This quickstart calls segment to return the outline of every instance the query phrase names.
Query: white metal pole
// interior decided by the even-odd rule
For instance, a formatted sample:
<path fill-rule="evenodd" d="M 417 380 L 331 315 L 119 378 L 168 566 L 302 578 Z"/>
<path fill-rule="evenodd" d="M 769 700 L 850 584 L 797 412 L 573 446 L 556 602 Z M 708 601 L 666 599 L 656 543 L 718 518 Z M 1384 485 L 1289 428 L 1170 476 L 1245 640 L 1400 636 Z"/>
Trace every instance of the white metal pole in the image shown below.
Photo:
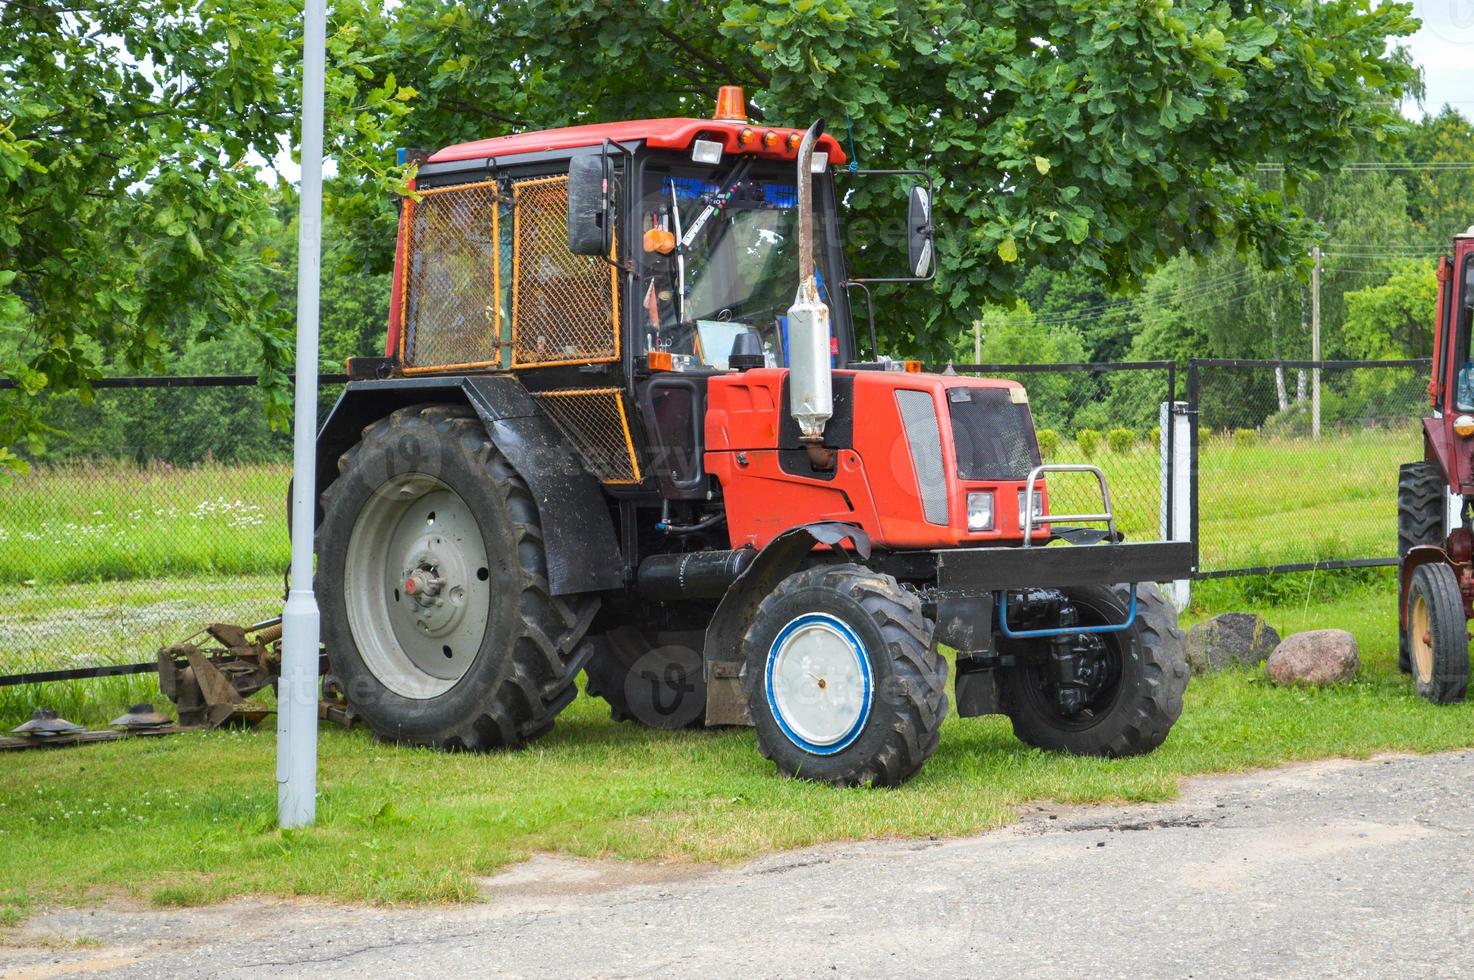
<path fill-rule="evenodd" d="M 294 445 L 290 589 L 283 616 L 283 656 L 278 698 L 277 780 L 280 827 L 304 827 L 315 821 L 319 638 L 321 618 L 313 589 L 313 544 L 315 517 L 315 452 L 319 327 L 319 298 L 326 13 L 326 0 L 304 0 L 303 72 L 295 394 Z"/>
<path fill-rule="evenodd" d="M 1160 534 L 1163 541 L 1191 541 L 1191 536 L 1191 437 L 1191 417 L 1187 412 L 1187 403 L 1180 402 L 1159 404 L 1160 498 Z M 1181 579 L 1168 583 L 1168 590 L 1177 608 L 1183 611 L 1191 600 L 1191 579 Z M 1171 483 L 1172 508 L 1167 507 L 1169 479 Z M 1171 452 L 1168 451 L 1168 426 L 1172 427 Z"/>
<path fill-rule="evenodd" d="M 1192 467 L 1193 463 L 1192 448 L 1194 416 L 1188 413 L 1189 403 L 1179 402 L 1174 407 L 1172 423 L 1174 427 L 1172 474 L 1173 486 L 1172 541 L 1192 541 L 1193 513 L 1199 503 L 1193 496 Z M 1174 598 L 1179 609 L 1186 609 L 1191 599 L 1191 579 L 1181 579 L 1174 582 Z"/>
<path fill-rule="evenodd" d="M 1321 251 L 1318 244 L 1313 249 L 1312 298 L 1312 360 L 1318 363 L 1321 359 L 1321 317 L 1320 313 L 1321 285 Z M 1312 419 L 1313 441 L 1319 441 L 1321 428 L 1321 370 L 1316 365 L 1312 370 Z"/>

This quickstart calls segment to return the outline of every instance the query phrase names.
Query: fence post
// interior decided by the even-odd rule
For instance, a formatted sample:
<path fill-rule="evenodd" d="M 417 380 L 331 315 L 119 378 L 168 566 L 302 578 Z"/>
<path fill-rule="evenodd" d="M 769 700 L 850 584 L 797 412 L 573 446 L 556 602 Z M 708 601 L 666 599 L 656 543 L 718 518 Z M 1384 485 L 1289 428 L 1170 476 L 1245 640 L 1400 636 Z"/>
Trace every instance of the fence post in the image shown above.
<path fill-rule="evenodd" d="M 1186 402 L 1162 402 L 1159 407 L 1161 508 L 1160 513 L 1160 536 L 1165 541 L 1190 541 L 1192 537 L 1192 510 L 1196 501 L 1192 501 L 1191 461 L 1192 417 Z M 1188 578 L 1170 582 L 1168 591 L 1178 610 L 1185 609 L 1190 601 L 1191 582 Z"/>

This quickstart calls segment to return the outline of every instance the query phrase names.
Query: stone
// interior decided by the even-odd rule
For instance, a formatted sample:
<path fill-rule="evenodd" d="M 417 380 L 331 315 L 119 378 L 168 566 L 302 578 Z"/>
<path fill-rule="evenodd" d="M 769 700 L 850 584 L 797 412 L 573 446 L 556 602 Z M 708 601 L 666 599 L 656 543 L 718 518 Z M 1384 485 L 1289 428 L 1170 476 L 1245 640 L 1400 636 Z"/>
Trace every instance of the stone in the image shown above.
<path fill-rule="evenodd" d="M 1347 682 L 1355 677 L 1360 667 L 1357 642 L 1352 633 L 1337 629 L 1322 629 L 1293 634 L 1278 645 L 1266 662 L 1266 670 L 1270 678 L 1281 685 L 1297 684 L 1323 685 Z"/>
<path fill-rule="evenodd" d="M 1236 666 L 1256 666 L 1265 660 L 1280 643 L 1281 637 L 1260 615 L 1249 613 L 1224 613 L 1191 627 L 1187 635 L 1187 656 L 1192 673 L 1200 674 Z"/>

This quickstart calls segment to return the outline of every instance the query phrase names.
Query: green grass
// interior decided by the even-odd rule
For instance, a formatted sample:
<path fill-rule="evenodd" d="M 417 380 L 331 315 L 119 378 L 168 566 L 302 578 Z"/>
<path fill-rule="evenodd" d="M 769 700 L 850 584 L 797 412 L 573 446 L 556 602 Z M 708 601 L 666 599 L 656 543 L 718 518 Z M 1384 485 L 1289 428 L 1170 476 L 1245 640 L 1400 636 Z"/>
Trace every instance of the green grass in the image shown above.
<path fill-rule="evenodd" d="M 1172 798 L 1181 777 L 1329 756 L 1361 757 L 1383 751 L 1423 752 L 1474 746 L 1474 705 L 1435 707 L 1416 699 L 1395 669 L 1395 630 L 1387 592 L 1380 583 L 1326 599 L 1314 593 L 1263 611 L 1285 633 L 1310 626 L 1344 626 L 1360 640 L 1364 669 L 1355 683 L 1319 690 L 1278 688 L 1250 670 L 1193 679 L 1183 717 L 1165 746 L 1149 756 L 1124 760 L 1080 759 L 1042 754 L 1016 742 L 1002 719 L 948 720 L 940 747 L 918 779 L 895 791 L 844 791 L 779 779 L 755 751 L 751 730 L 656 732 L 610 722 L 601 702 L 581 697 L 561 716 L 554 732 L 527 751 L 483 756 L 450 755 L 379 745 L 361 731 L 322 730 L 318 826 L 291 834 L 275 831 L 274 740 L 270 731 L 190 735 L 0 756 L 0 922 L 15 921 L 44 904 L 86 902 L 118 895 L 164 905 L 197 904 L 241 894 L 305 895 L 374 902 L 461 902 L 478 897 L 477 878 L 537 851 L 630 859 L 722 861 L 829 840 L 963 834 L 1006 824 L 1025 801 L 1151 801 Z"/>
<path fill-rule="evenodd" d="M 0 586 L 0 674 L 110 664 L 152 662 L 159 647 L 178 642 L 210 622 L 252 623 L 280 610 L 281 582 L 264 576 L 224 578 L 174 579 L 139 579 L 67 585 Z M 163 700 L 153 675 L 136 675 L 86 681 L 0 687 L 0 731 L 6 731 L 25 720 L 36 706 L 52 707 L 79 724 L 103 725 L 132 703 Z"/>
<path fill-rule="evenodd" d="M 110 462 L 37 468 L 8 482 L 0 496 L 0 586 L 26 583 L 53 584 L 155 578 L 279 573 L 289 559 L 284 500 L 291 467 L 286 464 L 203 464 L 190 468 Z"/>
<path fill-rule="evenodd" d="M 1404 428 L 1327 431 L 1319 443 L 1303 437 L 1257 437 L 1247 446 L 1228 433 L 1212 433 L 1199 445 L 1199 531 L 1201 568 L 1209 570 L 1346 558 L 1384 557 L 1395 554 L 1397 465 L 1421 456 L 1421 432 L 1412 423 Z M 1131 541 L 1158 538 L 1160 498 L 1157 452 L 1140 442 L 1124 454 L 1101 449 L 1089 461 L 1101 467 L 1110 483 L 1119 525 Z M 1082 474 L 1050 475 L 1051 508 L 1057 512 L 1096 510 L 1100 500 L 1094 479 Z M 1048 462 L 1073 462 L 1083 460 L 1078 445 L 1066 441 Z"/>

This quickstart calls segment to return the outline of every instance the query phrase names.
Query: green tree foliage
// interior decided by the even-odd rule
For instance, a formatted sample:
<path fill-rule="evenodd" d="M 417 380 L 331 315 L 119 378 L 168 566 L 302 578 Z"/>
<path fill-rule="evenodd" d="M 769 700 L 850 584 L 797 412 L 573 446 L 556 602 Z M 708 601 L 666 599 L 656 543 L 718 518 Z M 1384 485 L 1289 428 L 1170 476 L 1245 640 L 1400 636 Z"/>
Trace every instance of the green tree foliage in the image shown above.
<path fill-rule="evenodd" d="M 1427 116 L 1400 134 L 1394 145 L 1397 161 L 1413 165 L 1399 173 L 1407 189 L 1410 217 L 1426 240 L 1442 241 L 1474 224 L 1474 170 L 1460 169 L 1458 165 L 1474 162 L 1474 125 L 1456 110 L 1446 105 L 1439 113 Z"/>
<path fill-rule="evenodd" d="M 864 165 L 926 167 L 943 181 L 935 214 L 943 235 L 937 291 L 913 290 L 890 295 L 882 321 L 892 346 L 925 355 L 942 355 L 982 303 L 1015 297 L 1030 268 L 1082 271 L 1116 288 L 1129 285 L 1180 251 L 1205 254 L 1226 241 L 1277 266 L 1296 255 L 1303 227 L 1286 193 L 1255 180 L 1255 165 L 1267 159 L 1284 163 L 1286 187 L 1336 166 L 1355 142 L 1378 140 L 1414 74 L 1404 55 L 1387 44 L 1417 28 L 1408 5 L 1349 0 L 1309 3 L 1267 0 L 1173 3 L 1162 0 L 1059 0 L 989 3 L 972 0 L 785 0 L 636 4 L 610 0 L 546 0 L 512 5 L 485 0 L 407 0 L 398 15 L 395 72 L 421 93 L 409 130 L 423 147 L 521 129 L 654 115 L 707 113 L 717 84 L 744 84 L 759 119 L 801 124 L 820 115 L 844 138 L 850 129 Z M 856 218 L 877 229 L 894 216 L 893 195 L 862 186 L 849 199 Z M 883 252 L 894 267 L 901 259 L 879 239 L 852 235 L 848 244 L 861 266 Z"/>
<path fill-rule="evenodd" d="M 393 242 L 392 150 L 593 121 L 708 113 L 718 84 L 746 85 L 754 119 L 800 125 L 821 115 L 867 167 L 924 167 L 939 180 L 940 271 L 935 289 L 880 290 L 880 321 L 890 350 L 931 357 L 946 355 L 985 305 L 1028 294 L 1039 312 L 1031 328 L 1075 348 L 1070 358 L 1122 356 L 1144 303 L 1083 315 L 1080 306 L 1113 304 L 1161 265 L 1227 249 L 1272 270 L 1300 256 L 1308 229 L 1300 186 L 1381 139 L 1415 73 L 1395 41 L 1416 29 L 1409 5 L 1358 0 L 1003 0 L 690 0 L 646 4 L 614 0 L 409 0 L 385 9 L 366 0 L 340 0 L 330 21 L 328 147 L 339 171 L 326 204 L 329 223 L 345 238 L 330 256 L 344 287 L 330 299 L 342 317 L 330 346 L 363 348 L 375 338 Z M 259 169 L 295 139 L 300 41 L 296 0 L 17 0 L 0 8 L 0 371 L 21 385 L 0 407 L 0 446 L 42 435 L 41 396 L 80 390 L 108 371 L 163 368 L 174 352 L 217 341 L 258 367 L 279 411 L 290 313 L 290 238 L 275 215 L 291 210 L 290 193 L 264 183 Z M 855 267 L 895 270 L 903 259 L 891 229 L 900 210 L 892 187 L 856 182 L 847 198 Z M 1279 181 L 1264 181 L 1255 168 L 1265 160 L 1283 164 Z M 1070 296 L 1041 286 L 1047 277 L 1069 283 Z M 1051 356 L 1040 346 L 1013 357 Z"/>
<path fill-rule="evenodd" d="M 260 371 L 275 418 L 283 419 L 290 308 L 270 286 L 278 253 L 261 235 L 271 222 L 273 193 L 259 169 L 296 138 L 300 59 L 300 5 L 293 0 L 20 0 L 0 5 L 0 348 L 6 354 L 0 373 L 17 383 L 0 406 L 0 445 L 39 447 L 46 428 L 37 407 L 69 392 L 90 397 L 90 382 L 115 369 L 168 369 L 168 334 L 206 341 L 242 329 L 254 340 L 235 369 Z M 387 191 L 394 175 L 359 154 L 386 140 L 412 97 L 383 67 L 386 24 L 376 5 L 360 0 L 337 2 L 329 45 L 329 152 Z"/>
<path fill-rule="evenodd" d="M 1432 332 L 1437 294 L 1436 265 L 1426 261 L 1405 261 L 1382 283 L 1347 293 L 1345 299 L 1347 314 L 1344 327 L 1345 343 L 1355 356 L 1367 359 L 1429 357 L 1432 353 Z"/>

